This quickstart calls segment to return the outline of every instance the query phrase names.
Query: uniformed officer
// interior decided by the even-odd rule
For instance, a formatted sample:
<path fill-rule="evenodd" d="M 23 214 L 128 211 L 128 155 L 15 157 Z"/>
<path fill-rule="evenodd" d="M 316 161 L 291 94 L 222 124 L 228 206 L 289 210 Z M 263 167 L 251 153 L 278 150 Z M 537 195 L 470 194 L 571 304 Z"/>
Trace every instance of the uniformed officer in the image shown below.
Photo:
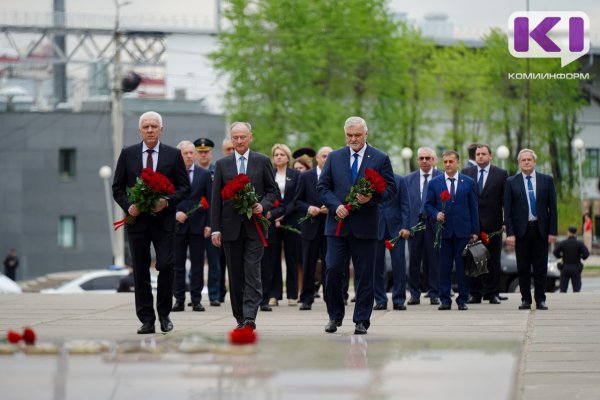
<path fill-rule="evenodd" d="M 563 262 L 563 266 L 561 270 L 560 281 L 560 292 L 566 293 L 570 279 L 573 288 L 573 292 L 580 292 L 581 288 L 581 275 L 583 267 L 581 260 L 586 260 L 589 256 L 589 251 L 583 242 L 577 239 L 576 235 L 577 229 L 573 226 L 568 227 L 568 238 L 558 243 L 554 250 L 553 254 L 558 258 L 562 258 Z"/>

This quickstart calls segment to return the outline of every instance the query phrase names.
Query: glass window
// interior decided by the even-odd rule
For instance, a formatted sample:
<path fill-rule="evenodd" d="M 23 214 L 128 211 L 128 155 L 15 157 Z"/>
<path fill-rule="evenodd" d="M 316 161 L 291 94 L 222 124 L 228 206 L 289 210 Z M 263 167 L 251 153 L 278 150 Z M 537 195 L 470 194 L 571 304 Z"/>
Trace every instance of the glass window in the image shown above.
<path fill-rule="evenodd" d="M 59 176 L 63 179 L 71 179 L 75 177 L 76 169 L 76 149 L 59 149 Z"/>
<path fill-rule="evenodd" d="M 75 216 L 60 216 L 59 220 L 58 235 L 58 243 L 59 247 L 66 248 L 70 248 L 75 247 L 76 227 L 76 220 Z"/>
<path fill-rule="evenodd" d="M 596 148 L 586 148 L 585 151 L 585 158 L 582 165 L 582 173 L 584 177 L 594 178 L 600 176 L 600 149 Z"/>

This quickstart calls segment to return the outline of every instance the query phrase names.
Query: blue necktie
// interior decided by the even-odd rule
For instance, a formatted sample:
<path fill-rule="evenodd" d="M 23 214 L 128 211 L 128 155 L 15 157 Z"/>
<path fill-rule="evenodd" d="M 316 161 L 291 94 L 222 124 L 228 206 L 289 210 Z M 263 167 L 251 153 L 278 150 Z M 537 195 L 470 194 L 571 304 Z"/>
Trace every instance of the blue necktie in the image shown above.
<path fill-rule="evenodd" d="M 428 177 L 430 174 L 423 174 L 424 180 L 422 188 L 421 198 L 421 202 L 420 213 L 423 214 L 424 212 L 424 205 L 426 198 L 427 192 L 426 194 L 427 189 Z"/>
<path fill-rule="evenodd" d="M 240 165 L 239 172 L 240 174 L 244 174 L 246 173 L 246 169 L 245 162 L 244 163 L 245 158 L 246 157 L 242 156 L 240 158 Z"/>
<path fill-rule="evenodd" d="M 193 183 L 193 169 L 190 169 L 189 172 L 189 176 L 190 184 Z"/>
<path fill-rule="evenodd" d="M 531 214 L 535 217 L 537 217 L 536 201 L 533 186 L 531 180 L 531 176 L 526 177 L 527 181 L 528 193 L 530 202 L 530 206 Z"/>
<path fill-rule="evenodd" d="M 358 172 L 358 159 L 359 155 L 356 153 L 353 154 L 354 160 L 351 167 L 352 181 L 353 185 L 356 181 L 356 180 Z"/>
<path fill-rule="evenodd" d="M 455 182 L 456 178 L 449 178 L 451 182 L 450 193 L 450 195 L 453 202 L 455 198 Z"/>
<path fill-rule="evenodd" d="M 482 193 L 484 185 L 484 174 L 485 170 L 483 169 L 480 170 L 480 175 L 478 183 L 479 189 L 479 193 Z"/>

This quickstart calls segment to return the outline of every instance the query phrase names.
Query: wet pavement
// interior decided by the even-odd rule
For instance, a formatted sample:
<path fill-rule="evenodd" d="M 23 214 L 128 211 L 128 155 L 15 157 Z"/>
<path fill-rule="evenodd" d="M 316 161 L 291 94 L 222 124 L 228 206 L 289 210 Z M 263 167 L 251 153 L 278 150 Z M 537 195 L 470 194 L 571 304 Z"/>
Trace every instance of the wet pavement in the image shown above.
<path fill-rule="evenodd" d="M 428 398 L 461 399 L 552 399 L 556 398 L 593 399 L 600 393 L 600 293 L 560 294 L 548 294 L 549 311 L 518 311 L 520 298 L 513 293 L 502 305 L 473 304 L 468 311 L 439 311 L 424 299 L 420 305 L 409 306 L 407 311 L 374 311 L 369 334 L 362 336 L 354 335 L 351 317 L 353 305 L 348 306 L 343 326 L 334 334 L 323 333 L 327 318 L 323 301 L 317 300 L 311 311 L 299 311 L 297 307 L 281 305 L 258 315 L 258 344 L 237 347 L 229 344 L 227 334 L 234 326 L 228 302 L 220 307 L 206 307 L 208 311 L 172 313 L 175 330 L 167 334 L 138 335 L 132 294 L 91 295 L 52 295 L 28 294 L 0 296 L 0 335 L 4 336 L 6 330 L 32 326 L 38 337 L 37 346 L 0 356 L 0 386 L 3 399 L 130 399 L 134 398 L 209 399 L 364 399 Z M 12 347 L 3 344 L 0 350 Z"/>

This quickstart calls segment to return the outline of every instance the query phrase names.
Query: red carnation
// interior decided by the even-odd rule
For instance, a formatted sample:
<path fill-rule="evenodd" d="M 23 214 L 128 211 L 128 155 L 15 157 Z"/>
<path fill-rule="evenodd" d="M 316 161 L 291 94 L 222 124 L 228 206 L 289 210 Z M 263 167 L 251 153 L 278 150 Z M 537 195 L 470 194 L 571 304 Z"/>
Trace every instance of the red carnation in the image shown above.
<path fill-rule="evenodd" d="M 394 244 L 389 240 L 385 240 L 384 245 L 385 243 L 385 247 L 389 250 L 393 250 L 394 248 Z"/>
<path fill-rule="evenodd" d="M 251 327 L 246 325 L 242 328 L 232 330 L 229 334 L 231 344 L 237 345 L 252 344 L 256 342 L 257 336 L 255 332 Z"/>
<path fill-rule="evenodd" d="M 8 342 L 12 344 L 16 344 L 24 338 L 17 332 L 10 330 L 8 330 L 6 336 Z"/>
<path fill-rule="evenodd" d="M 280 204 L 279 200 L 276 199 L 274 202 L 274 208 L 278 208 Z"/>
<path fill-rule="evenodd" d="M 440 193 L 440 198 L 442 202 L 445 202 L 451 200 L 451 198 L 450 194 L 448 190 L 445 190 Z"/>
<path fill-rule="evenodd" d="M 203 196 L 200 203 L 202 208 L 204 209 L 208 209 L 209 208 L 209 204 L 206 198 L 206 197 Z"/>
<path fill-rule="evenodd" d="M 349 211 L 353 210 L 352 209 L 352 205 L 348 203 L 344 204 L 345 209 Z"/>
<path fill-rule="evenodd" d="M 486 246 L 489 245 L 489 240 L 488 235 L 484 232 L 482 231 L 480 235 L 482 241 Z"/>
<path fill-rule="evenodd" d="M 22 337 L 26 344 L 29 345 L 34 345 L 36 340 L 36 335 L 33 329 L 29 327 L 24 328 L 24 329 Z"/>
<path fill-rule="evenodd" d="M 385 191 L 387 184 L 383 177 L 379 173 L 374 170 L 370 168 L 366 168 L 365 173 L 365 179 L 370 182 L 372 191 L 381 194 Z"/>

